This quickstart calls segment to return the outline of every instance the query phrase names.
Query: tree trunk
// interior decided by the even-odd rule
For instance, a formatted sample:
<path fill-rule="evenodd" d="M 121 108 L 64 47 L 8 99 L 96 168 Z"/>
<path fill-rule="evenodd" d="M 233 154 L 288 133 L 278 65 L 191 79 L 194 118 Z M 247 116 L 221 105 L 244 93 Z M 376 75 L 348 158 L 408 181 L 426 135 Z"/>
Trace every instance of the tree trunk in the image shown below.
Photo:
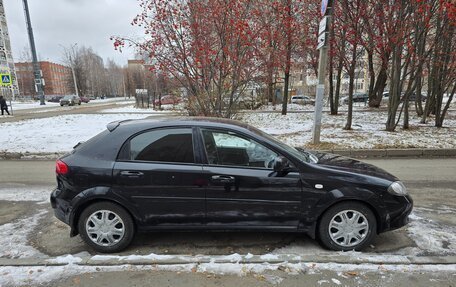
<path fill-rule="evenodd" d="M 287 115 L 288 94 L 289 86 L 289 82 L 290 74 L 289 72 L 285 72 L 284 83 L 284 93 L 282 105 L 282 115 Z"/>
<path fill-rule="evenodd" d="M 330 51 L 329 60 L 329 94 L 330 114 L 332 115 L 336 115 L 337 113 L 336 109 L 335 108 L 334 95 L 334 91 L 333 72 L 333 57 Z"/>
<path fill-rule="evenodd" d="M 401 91 L 401 65 L 402 61 L 401 56 L 402 47 L 396 46 L 394 49 L 392 62 L 391 77 L 390 91 L 388 107 L 388 118 L 386 124 L 386 131 L 394 131 L 396 127 L 396 114 L 400 103 Z"/>
<path fill-rule="evenodd" d="M 343 66 L 343 62 L 342 57 L 339 61 L 337 69 L 336 81 L 335 94 L 335 99 L 334 97 L 335 105 L 335 114 L 333 115 L 337 115 L 338 113 L 339 103 L 340 95 L 340 91 L 342 78 Z"/>
<path fill-rule="evenodd" d="M 368 54 L 368 64 L 369 82 L 368 95 L 369 103 L 369 107 L 375 106 L 377 95 L 375 92 L 375 73 L 373 59 L 373 52 L 368 50 L 367 52 Z"/>
<path fill-rule="evenodd" d="M 292 40 L 291 25 L 290 21 L 291 17 L 292 9 L 291 4 L 291 0 L 286 0 L 286 4 L 288 12 L 288 17 L 290 18 L 286 23 L 287 46 L 286 47 L 286 60 L 284 84 L 284 93 L 282 105 L 282 115 L 286 115 L 287 113 L 288 96 L 289 92 L 289 84 L 291 65 Z"/>

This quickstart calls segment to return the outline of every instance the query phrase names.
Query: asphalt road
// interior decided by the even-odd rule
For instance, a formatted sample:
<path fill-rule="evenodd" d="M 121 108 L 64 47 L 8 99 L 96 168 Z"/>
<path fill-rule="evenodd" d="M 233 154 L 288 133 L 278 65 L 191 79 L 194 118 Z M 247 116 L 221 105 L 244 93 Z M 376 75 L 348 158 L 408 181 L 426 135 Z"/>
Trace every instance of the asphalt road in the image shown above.
<path fill-rule="evenodd" d="M 439 272 L 437 266 L 435 271 L 412 272 L 408 273 L 400 270 L 386 271 L 370 271 L 357 274 L 340 272 L 332 270 L 309 271 L 297 274 L 290 274 L 279 270 L 261 275 L 251 273 L 241 277 L 225 274 L 149 271 L 127 271 L 86 273 L 53 282 L 51 286 L 207 286 L 273 286 L 279 284 L 285 286 L 411 286 L 456 286 L 456 271 Z M 329 254 L 314 241 L 304 236 L 294 234 L 266 233 L 186 233 L 184 237 L 179 233 L 168 232 L 150 235 L 139 235 L 131 247 L 119 255 L 178 254 L 226 255 L 234 253 L 245 254 L 264 254 L 276 249 L 288 246 L 293 246 L 308 255 L 316 254 Z M 378 166 L 394 174 L 404 181 L 415 202 L 415 207 L 425 211 L 426 219 L 454 229 L 456 223 L 453 213 L 444 212 L 440 209 L 443 205 L 451 210 L 456 210 L 456 159 L 423 159 L 370 159 L 365 161 Z M 13 161 L 1 160 L 0 165 L 0 191 L 4 188 L 19 186 L 26 188 L 45 187 L 50 191 L 55 183 L 54 168 L 54 161 Z M 39 229 L 29 237 L 29 244 L 46 255 L 57 256 L 82 252 L 96 253 L 89 249 L 78 237 L 68 238 L 69 228 L 57 220 L 49 213 L 40 220 Z M 371 249 L 366 251 L 366 255 L 392 252 L 415 245 L 403 229 L 379 235 Z M 2 201 L 0 205 L 0 225 L 17 218 L 27 216 L 34 212 L 36 203 Z M 48 205 L 39 205 L 46 208 L 51 211 Z"/>

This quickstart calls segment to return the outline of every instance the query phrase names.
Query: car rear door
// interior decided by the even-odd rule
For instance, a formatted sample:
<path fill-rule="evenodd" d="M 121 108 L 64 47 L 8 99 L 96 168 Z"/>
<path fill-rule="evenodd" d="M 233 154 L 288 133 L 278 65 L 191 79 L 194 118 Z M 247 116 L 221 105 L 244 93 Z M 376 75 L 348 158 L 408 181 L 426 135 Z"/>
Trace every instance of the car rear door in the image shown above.
<path fill-rule="evenodd" d="M 135 136 L 126 144 L 122 150 L 120 158 L 115 164 L 113 171 L 114 182 L 114 190 L 133 203 L 141 215 L 144 225 L 153 228 L 159 227 L 203 225 L 205 217 L 205 191 L 202 179 L 202 167 L 198 160 L 193 131 L 190 127 L 182 128 L 163 128 L 148 131 Z"/>
<path fill-rule="evenodd" d="M 301 215 L 301 199 L 302 193 L 300 175 L 296 172 L 291 172 L 284 176 L 277 176 L 272 168 L 273 161 L 277 157 L 277 153 L 250 138 L 231 131 L 203 128 L 200 133 L 207 162 L 203 167 L 204 180 L 207 184 L 206 200 L 207 220 L 207 226 L 215 228 L 271 228 L 296 229 Z"/>

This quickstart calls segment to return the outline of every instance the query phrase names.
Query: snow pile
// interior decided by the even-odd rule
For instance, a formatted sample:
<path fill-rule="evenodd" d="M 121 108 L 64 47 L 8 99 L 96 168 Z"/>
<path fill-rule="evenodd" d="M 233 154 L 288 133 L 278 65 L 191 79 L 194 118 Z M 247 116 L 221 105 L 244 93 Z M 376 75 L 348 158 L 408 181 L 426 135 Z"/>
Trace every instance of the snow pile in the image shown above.
<path fill-rule="evenodd" d="M 0 200 L 11 201 L 30 201 L 45 202 L 49 202 L 50 194 L 54 187 L 51 186 L 33 187 L 23 184 L 15 184 L 12 186 L 7 185 L 9 184 L 4 185 L 0 187 Z"/>
<path fill-rule="evenodd" d="M 38 221 L 48 212 L 45 210 L 40 210 L 35 215 L 21 219 L 16 220 L 10 223 L 0 225 L 0 257 L 15 258 L 21 258 L 32 257 L 37 258 L 44 257 L 46 256 L 28 244 L 27 240 L 27 236 L 35 229 L 38 224 Z"/>
<path fill-rule="evenodd" d="M 456 227 L 453 225 L 441 225 L 432 220 L 421 216 L 422 212 L 419 208 L 416 208 L 414 212 L 410 216 L 411 221 L 407 227 L 407 232 L 419 248 L 416 255 L 456 255 Z"/>

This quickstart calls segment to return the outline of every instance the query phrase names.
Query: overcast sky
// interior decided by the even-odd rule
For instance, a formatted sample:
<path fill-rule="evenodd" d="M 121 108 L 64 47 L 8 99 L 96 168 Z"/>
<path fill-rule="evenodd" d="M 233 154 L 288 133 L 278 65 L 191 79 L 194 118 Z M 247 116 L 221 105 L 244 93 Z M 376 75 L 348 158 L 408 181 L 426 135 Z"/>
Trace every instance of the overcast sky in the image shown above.
<path fill-rule="evenodd" d="M 29 7 L 37 52 L 40 59 L 59 63 L 62 62 L 62 45 L 67 47 L 75 43 L 79 45 L 91 46 L 103 59 L 111 58 L 121 65 L 125 65 L 128 59 L 133 57 L 133 49 L 124 49 L 122 53 L 114 50 L 110 36 L 116 35 L 136 38 L 140 36 L 141 32 L 139 28 L 131 26 L 132 19 L 140 12 L 137 0 L 28 0 Z M 15 61 L 20 60 L 24 47 L 30 49 L 26 28 L 25 19 L 22 0 L 3 0 L 6 14 L 13 53 Z"/>

